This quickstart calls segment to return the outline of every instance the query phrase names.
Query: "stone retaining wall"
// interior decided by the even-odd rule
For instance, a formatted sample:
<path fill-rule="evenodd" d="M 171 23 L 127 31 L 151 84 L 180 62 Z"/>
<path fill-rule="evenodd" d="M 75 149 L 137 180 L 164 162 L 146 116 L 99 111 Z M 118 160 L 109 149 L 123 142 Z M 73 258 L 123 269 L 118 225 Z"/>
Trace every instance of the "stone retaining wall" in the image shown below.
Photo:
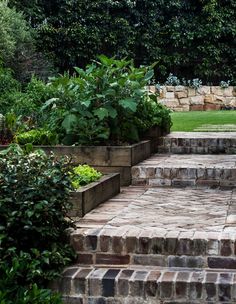
<path fill-rule="evenodd" d="M 174 111 L 200 111 L 213 110 L 228 109 L 232 109 L 236 108 L 236 87 L 230 86 L 227 88 L 222 88 L 219 86 L 202 86 L 197 89 L 192 88 L 183 86 L 161 86 L 159 92 L 160 95 L 159 102 L 166 106 Z M 154 86 L 150 86 L 149 89 L 151 92 L 155 92 L 158 90 Z"/>

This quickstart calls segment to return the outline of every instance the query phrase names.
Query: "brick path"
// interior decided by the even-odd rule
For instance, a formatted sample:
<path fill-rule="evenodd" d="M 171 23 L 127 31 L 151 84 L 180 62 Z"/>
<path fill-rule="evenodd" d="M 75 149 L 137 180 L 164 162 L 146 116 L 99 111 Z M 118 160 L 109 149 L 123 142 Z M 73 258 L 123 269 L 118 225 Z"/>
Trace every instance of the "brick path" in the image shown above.
<path fill-rule="evenodd" d="M 58 282 L 55 288 L 61 290 L 66 303 L 101 304 L 131 304 L 136 303 L 157 304 L 171 304 L 236 303 L 236 155 L 226 155 L 236 146 L 236 134 L 214 133 L 179 133 L 171 134 L 159 140 L 159 153 L 168 148 L 168 154 L 158 154 L 132 168 L 133 183 L 140 185 L 123 188 L 120 194 L 101 205 L 81 219 L 76 219 L 76 228 L 71 234 L 70 239 L 78 257 L 78 264 L 65 270 L 62 280 Z M 199 154 L 200 148 L 205 149 L 203 154 Z"/>

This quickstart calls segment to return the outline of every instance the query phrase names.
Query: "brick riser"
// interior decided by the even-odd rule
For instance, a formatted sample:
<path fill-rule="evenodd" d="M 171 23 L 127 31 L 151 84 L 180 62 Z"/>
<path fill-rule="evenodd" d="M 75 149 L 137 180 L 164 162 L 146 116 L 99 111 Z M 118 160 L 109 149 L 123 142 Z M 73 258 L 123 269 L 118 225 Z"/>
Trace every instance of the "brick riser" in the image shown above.
<path fill-rule="evenodd" d="M 103 234 L 99 235 L 99 230 L 89 235 L 71 234 L 71 243 L 78 255 L 78 263 L 85 265 L 145 265 L 167 267 L 209 268 L 213 268 L 236 269 L 236 240 L 227 238 L 222 234 L 220 240 L 215 233 L 215 238 L 211 233 L 205 234 L 203 239 L 197 232 L 192 238 L 187 238 L 186 233 L 173 233 L 173 236 L 169 238 L 164 238 L 161 236 L 151 237 L 143 236 L 120 236 L 122 235 L 112 236 Z"/>
<path fill-rule="evenodd" d="M 212 271 L 208 270 L 200 271 L 188 271 L 161 269 L 154 268 L 150 269 L 144 267 L 137 269 L 107 268 L 71 267 L 66 269 L 60 281 L 55 282 L 54 289 L 62 293 L 65 303 L 72 304 L 83 304 L 87 303 L 96 304 L 134 304 L 144 303 L 151 304 L 158 303 L 160 304 L 189 303 L 193 304 L 198 303 L 235 303 L 236 299 L 236 273 L 220 270 Z"/>
<path fill-rule="evenodd" d="M 143 186 L 160 187 L 197 187 L 202 188 L 206 187 L 215 188 L 217 187 L 225 189 L 231 189 L 235 187 L 236 183 L 236 168 L 215 168 L 211 167 L 207 168 L 201 167 L 198 168 L 194 167 L 183 168 L 177 167 L 172 168 L 168 167 L 164 167 L 164 164 L 160 167 L 153 165 L 147 166 L 143 166 L 141 165 L 132 167 L 132 185 L 138 186 L 143 185 Z"/>
<path fill-rule="evenodd" d="M 158 138 L 158 150 L 157 148 L 158 153 L 184 154 L 236 154 L 236 138 L 193 138 L 164 137 Z"/>

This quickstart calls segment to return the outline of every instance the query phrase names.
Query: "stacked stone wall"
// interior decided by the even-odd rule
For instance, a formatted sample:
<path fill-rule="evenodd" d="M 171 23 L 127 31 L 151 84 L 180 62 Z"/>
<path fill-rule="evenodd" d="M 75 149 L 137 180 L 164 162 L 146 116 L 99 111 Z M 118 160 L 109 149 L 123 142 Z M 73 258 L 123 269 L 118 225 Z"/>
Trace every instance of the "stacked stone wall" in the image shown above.
<path fill-rule="evenodd" d="M 174 111 L 204 111 L 211 110 L 232 109 L 236 109 L 236 87 L 230 86 L 227 88 L 222 88 L 219 86 L 201 86 L 200 88 L 196 89 L 184 86 L 161 86 L 159 90 L 156 89 L 155 86 L 150 86 L 149 89 L 152 92 L 158 92 L 160 96 L 158 101 Z"/>

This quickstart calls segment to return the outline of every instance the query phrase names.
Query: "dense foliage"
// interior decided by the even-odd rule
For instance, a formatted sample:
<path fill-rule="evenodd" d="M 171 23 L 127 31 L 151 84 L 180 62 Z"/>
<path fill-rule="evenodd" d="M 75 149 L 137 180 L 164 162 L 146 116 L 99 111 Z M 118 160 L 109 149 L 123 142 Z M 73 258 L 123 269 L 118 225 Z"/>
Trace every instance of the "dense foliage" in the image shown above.
<path fill-rule="evenodd" d="M 95 59 L 98 54 L 105 54 L 111 56 L 134 58 L 136 64 L 150 64 L 157 61 L 156 72 L 157 80 L 164 81 L 171 71 L 180 78 L 190 79 L 199 77 L 206 83 L 218 84 L 222 80 L 235 80 L 236 60 L 236 0 L 196 0 L 192 1 L 180 0 L 125 0 L 117 1 L 105 0 L 86 1 L 76 0 L 72 1 L 64 0 L 57 0 L 52 2 L 43 0 L 37 1 L 26 0 L 22 1 L 11 0 L 10 4 L 25 12 L 27 18 L 38 34 L 37 44 L 39 49 L 44 51 L 52 56 L 56 64 L 63 71 L 76 66 L 84 67 L 91 59 Z"/>
<path fill-rule="evenodd" d="M 70 207 L 68 200 L 69 192 L 71 188 L 71 182 L 68 173 L 68 169 L 63 160 L 57 160 L 52 156 L 48 157 L 41 151 L 36 151 L 27 155 L 17 146 L 12 146 L 7 150 L 1 152 L 0 159 L 0 274 L 0 303 L 9 304 L 40 304 L 61 303 L 59 297 L 41 288 L 46 286 L 47 282 L 55 278 L 73 257 L 72 251 L 67 243 L 66 229 L 72 225 L 64 219 L 67 211 Z"/>
<path fill-rule="evenodd" d="M 66 75 L 51 79 L 49 86 L 54 94 L 42 107 L 42 114 L 48 129 L 53 132 L 58 134 L 60 142 L 68 145 L 75 144 L 117 144 L 137 142 L 144 131 L 155 125 L 160 125 L 167 130 L 171 122 L 168 110 L 157 103 L 157 96 L 153 94 L 149 94 L 145 87 L 153 76 L 153 69 L 150 67 L 145 67 L 135 68 L 132 61 L 124 60 L 117 60 L 103 56 L 99 56 L 99 61 L 88 65 L 85 69 L 75 68 L 77 73 L 70 77 Z"/>
<path fill-rule="evenodd" d="M 10 128 L 13 140 L 21 144 L 31 143 L 37 145 L 45 145 L 61 143 L 66 145 L 77 144 L 82 145 L 93 144 L 120 144 L 137 142 L 147 130 L 156 125 L 160 126 L 164 131 L 169 129 L 171 122 L 169 110 L 157 102 L 157 95 L 147 92 L 147 86 L 154 74 L 152 67 L 145 67 L 135 68 L 133 62 L 128 60 L 118 60 L 104 56 L 99 56 L 99 60 L 89 65 L 84 69 L 75 68 L 75 72 L 71 77 L 68 73 L 52 78 L 46 83 L 33 77 L 25 89 L 15 89 L 9 90 L 7 85 L 0 97 L 1 111 L 7 123 L 7 117 L 11 117 L 11 126 L 6 128 L 10 124 L 0 125 L 0 133 L 7 134 Z M 3 143 L 9 142 L 9 139 L 4 139 Z M 10 80 L 15 84 L 9 73 Z"/>

